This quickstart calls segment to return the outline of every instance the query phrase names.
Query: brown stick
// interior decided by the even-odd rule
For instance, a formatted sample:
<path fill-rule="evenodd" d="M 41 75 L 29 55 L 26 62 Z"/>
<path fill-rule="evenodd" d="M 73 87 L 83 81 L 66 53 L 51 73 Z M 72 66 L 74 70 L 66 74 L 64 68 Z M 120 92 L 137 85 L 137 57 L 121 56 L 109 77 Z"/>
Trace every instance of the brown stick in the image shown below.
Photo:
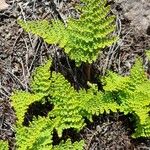
<path fill-rule="evenodd" d="M 91 79 L 91 64 L 85 64 L 84 69 L 84 70 L 86 77 L 87 81 L 90 81 Z"/>

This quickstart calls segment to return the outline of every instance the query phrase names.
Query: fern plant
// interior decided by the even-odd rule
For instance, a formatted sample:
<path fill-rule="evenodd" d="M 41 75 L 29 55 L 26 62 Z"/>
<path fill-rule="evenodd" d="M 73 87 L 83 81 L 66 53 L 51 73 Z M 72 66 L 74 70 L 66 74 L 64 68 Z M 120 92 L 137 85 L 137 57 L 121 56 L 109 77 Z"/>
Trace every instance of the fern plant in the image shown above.
<path fill-rule="evenodd" d="M 63 48 L 66 54 L 68 54 L 71 59 L 75 61 L 78 66 L 83 62 L 88 63 L 92 63 L 92 61 L 95 61 L 98 55 L 102 49 L 108 46 L 111 46 L 117 40 L 116 36 L 112 35 L 112 33 L 115 29 L 114 20 L 114 16 L 107 15 L 110 13 L 110 6 L 106 6 L 106 4 L 107 0 L 81 0 L 82 4 L 82 5 L 79 4 L 77 8 L 81 13 L 81 15 L 79 19 L 69 18 L 68 22 L 66 27 L 61 21 L 57 20 L 52 20 L 49 24 L 49 22 L 45 20 L 39 21 L 26 21 L 28 22 L 18 21 L 18 22 L 27 32 L 31 32 L 43 38 L 45 42 L 49 43 L 50 44 L 57 44 L 60 46 L 59 47 Z"/>
<path fill-rule="evenodd" d="M 37 68 L 33 74 L 31 81 L 30 88 L 31 86 L 31 92 L 15 91 L 11 97 L 12 101 L 12 105 L 14 106 L 18 120 L 16 124 L 16 140 L 17 148 L 21 150 L 48 149 L 66 149 L 72 147 L 71 149 L 79 150 L 83 149 L 83 140 L 74 143 L 70 143 L 69 138 L 66 143 L 62 142 L 57 146 L 53 146 L 52 143 L 53 130 L 56 129 L 59 136 L 61 137 L 64 129 L 72 128 L 75 130 L 80 131 L 84 127 L 85 123 L 84 118 L 86 118 L 92 121 L 92 115 L 99 115 L 105 112 L 107 113 L 120 111 L 126 114 L 130 113 L 134 115 L 136 122 L 136 128 L 133 137 L 142 137 L 150 136 L 150 118 L 149 114 L 150 108 L 150 82 L 147 78 L 142 67 L 142 63 L 140 59 L 137 59 L 136 64 L 132 67 L 130 75 L 125 77 L 115 74 L 117 73 L 110 72 L 104 77 L 102 81 L 104 86 L 104 92 L 98 91 L 98 87 L 94 84 L 88 83 L 89 87 L 89 90 L 81 89 L 77 92 L 64 77 L 59 73 L 54 72 L 54 71 L 50 73 L 49 69 L 52 61 L 49 61 L 43 65 Z M 43 103 L 45 103 L 47 100 L 54 105 L 54 108 L 49 112 L 47 117 L 42 117 L 34 118 L 30 123 L 28 127 L 23 125 L 25 114 L 31 104 L 37 101 Z"/>
<path fill-rule="evenodd" d="M 92 122 L 92 115 L 97 114 L 97 115 L 102 114 L 105 110 L 108 114 L 110 111 L 116 112 L 119 106 L 114 100 L 103 97 L 103 92 L 98 92 L 98 88 L 96 85 L 88 83 L 90 87 L 87 91 L 83 89 L 76 91 L 64 77 L 59 73 L 54 72 L 50 73 L 49 69 L 52 61 L 48 61 L 47 63 L 37 68 L 33 74 L 30 86 L 31 88 L 31 92 L 16 91 L 12 94 L 11 99 L 18 119 L 16 125 L 16 142 L 18 149 L 22 150 L 33 149 L 53 149 L 52 142 L 52 138 L 53 130 L 56 129 L 59 136 L 61 137 L 64 129 L 72 128 L 75 130 L 80 131 L 83 127 L 85 125 L 84 118 L 89 118 Z M 43 103 L 47 101 L 47 100 L 54 105 L 54 108 L 51 110 L 46 118 L 41 118 L 43 117 L 36 118 L 30 123 L 29 127 L 23 125 L 25 114 L 31 104 L 37 101 Z M 73 149 L 79 149 L 79 150 L 83 148 L 83 140 L 77 142 L 72 145 Z M 67 146 L 69 142 L 62 144 L 55 146 L 61 149 L 61 145 L 62 145 L 62 149 Z M 82 148 L 76 148 L 81 147 L 82 144 Z"/>
<path fill-rule="evenodd" d="M 109 72 L 107 76 L 103 79 L 104 89 L 106 93 L 107 94 L 111 95 L 111 98 L 116 100 L 115 101 L 120 105 L 120 111 L 122 111 L 126 114 L 131 113 L 135 116 L 136 122 L 136 127 L 135 132 L 132 137 L 142 137 L 140 136 L 146 137 L 150 137 L 150 118 L 149 114 L 150 110 L 150 80 L 148 80 L 146 76 L 143 68 L 141 59 L 137 58 L 135 65 L 132 68 L 129 76 L 127 77 L 123 77 L 115 73 Z"/>

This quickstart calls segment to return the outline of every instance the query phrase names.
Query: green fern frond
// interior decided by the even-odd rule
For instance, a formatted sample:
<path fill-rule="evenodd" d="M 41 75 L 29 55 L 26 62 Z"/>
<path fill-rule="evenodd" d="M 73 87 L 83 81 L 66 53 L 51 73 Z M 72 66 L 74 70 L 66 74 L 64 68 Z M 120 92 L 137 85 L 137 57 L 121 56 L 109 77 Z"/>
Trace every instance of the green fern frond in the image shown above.
<path fill-rule="evenodd" d="M 45 97 L 49 94 L 50 82 L 50 72 L 51 60 L 48 61 L 43 65 L 37 68 L 33 74 L 32 76 L 32 80 L 30 85 L 31 87 L 32 93 L 21 91 L 15 91 L 10 98 L 12 101 L 12 105 L 14 108 L 16 112 L 16 115 L 18 119 L 17 123 L 22 124 L 24 120 L 24 116 L 27 111 L 27 110 L 31 104 L 38 101 L 45 102 Z"/>
<path fill-rule="evenodd" d="M 57 120 L 58 122 L 56 126 L 55 127 L 55 128 L 57 131 L 60 138 L 62 135 L 63 130 L 66 129 L 74 128 L 74 129 L 79 131 L 83 128 L 84 124 L 84 120 L 80 114 L 79 111 L 80 113 L 80 108 L 77 102 L 73 101 L 73 102 L 70 101 L 74 99 L 69 99 L 71 100 L 67 103 L 63 103 L 55 106 L 53 110 L 50 112 L 49 116 L 56 119 L 53 119 L 54 121 Z"/>
<path fill-rule="evenodd" d="M 124 90 L 130 87 L 128 86 L 130 85 L 128 85 L 130 81 L 130 78 L 128 77 L 124 77 L 110 71 L 109 71 L 106 76 L 103 77 L 102 81 L 104 86 L 104 90 L 107 91 L 113 92 L 114 90 L 114 92 L 117 91 Z"/>
<path fill-rule="evenodd" d="M 88 119 L 92 121 L 92 117 L 93 115 L 97 115 L 97 116 L 104 113 L 105 111 L 108 115 L 110 112 L 110 111 L 115 112 L 117 112 L 117 110 L 119 106 L 113 99 L 109 99 L 109 98 L 105 96 L 105 94 L 99 91 L 98 92 L 98 87 L 96 85 L 89 83 L 88 84 L 90 87 L 90 89 L 86 90 L 88 91 L 82 90 L 81 89 L 79 93 L 81 98 L 80 98 L 82 110 L 83 116 L 88 118 Z"/>
<path fill-rule="evenodd" d="M 76 92 L 72 86 L 70 84 L 64 77 L 64 76 L 59 73 L 53 72 L 52 73 L 50 80 L 50 88 L 49 92 L 50 94 L 53 98 L 51 99 L 52 103 L 56 104 L 54 105 L 61 104 L 63 104 L 61 103 L 68 100 L 66 99 L 69 99 L 71 97 L 73 97 L 76 93 Z M 67 98 L 66 97 L 67 97 L 69 97 Z"/>
<path fill-rule="evenodd" d="M 134 138 L 142 137 L 146 137 L 149 138 L 150 136 L 150 117 L 148 117 L 145 123 L 146 124 L 137 124 L 137 126 L 135 130 L 135 133 L 131 136 Z"/>
<path fill-rule="evenodd" d="M 80 106 L 81 101 L 79 101 L 78 97 L 78 92 L 74 90 L 74 89 L 66 79 L 59 73 L 57 73 L 53 72 L 52 75 L 51 80 L 51 84 L 50 93 L 51 97 L 50 101 L 54 104 L 54 109 L 50 112 L 50 116 L 55 118 L 55 120 L 59 120 L 59 122 L 55 128 L 57 129 L 59 137 L 60 136 L 61 136 L 63 130 L 66 129 L 70 128 L 74 128 L 78 130 L 82 128 L 84 124 L 84 121 L 81 115 L 80 114 L 81 109 Z"/>
<path fill-rule="evenodd" d="M 0 140 L 0 150 L 8 150 L 9 148 L 8 143 L 9 142 L 5 141 Z"/>
<path fill-rule="evenodd" d="M 115 42 L 117 41 L 117 37 L 111 34 L 114 30 L 115 32 L 114 18 L 115 20 L 114 16 L 112 16 L 108 15 L 110 11 L 110 6 L 106 6 L 107 1 L 101 0 L 93 0 L 91 1 L 83 0 L 84 5 L 78 5 L 78 8 L 82 10 L 81 17 L 78 19 L 69 18 L 68 22 L 66 27 L 61 21 L 57 20 L 52 20 L 50 24 L 49 22 L 44 20 L 42 21 L 26 21 L 28 22 L 18 21 L 18 22 L 27 32 L 31 32 L 43 38 L 45 42 L 49 43 L 50 44 L 57 44 L 62 48 L 64 48 L 64 51 L 68 54 L 71 59 L 75 61 L 77 65 L 81 65 L 82 62 L 91 63 L 96 60 L 99 54 L 102 49 L 108 46 L 110 46 Z"/>
<path fill-rule="evenodd" d="M 16 129 L 16 139 L 17 149 L 20 150 L 43 150 L 47 149 L 51 150 L 52 148 L 52 138 L 53 126 L 53 122 L 50 121 L 49 118 L 39 117 L 38 119 L 34 119 L 30 124 L 29 127 L 23 126 L 18 125 Z"/>
<path fill-rule="evenodd" d="M 64 49 L 66 53 L 70 56 L 70 58 L 76 61 L 76 63 L 80 65 L 82 61 L 85 62 L 92 63 L 92 61 L 95 61 L 102 48 L 112 45 L 116 40 L 116 37 L 111 34 L 115 29 L 115 26 L 113 25 L 114 17 L 109 17 L 107 16 L 110 10 L 109 6 L 105 7 L 106 2 L 105 2 L 101 0 L 96 0 L 92 1 L 82 1 L 86 3 L 82 8 L 82 12 L 81 16 L 79 20 L 74 19 L 70 19 L 68 22 L 67 30 L 68 30 L 70 34 L 69 38 L 68 43 Z"/>
<path fill-rule="evenodd" d="M 142 64 L 142 60 L 139 58 L 138 58 L 132 68 L 129 76 L 127 77 L 123 77 L 114 73 L 110 72 L 109 72 L 108 76 L 107 76 L 103 78 L 104 88 L 105 92 L 120 105 L 120 106 L 119 110 L 125 113 L 126 114 L 131 113 L 134 115 L 136 122 L 136 127 L 135 132 L 133 135 L 134 137 L 147 136 L 150 132 L 148 126 L 149 126 L 147 121 L 150 116 L 149 117 L 150 107 L 150 80 L 148 80 L 145 74 Z M 145 136 L 144 134 L 145 132 Z"/>
<path fill-rule="evenodd" d="M 16 115 L 18 119 L 17 123 L 20 124 L 22 124 L 24 120 L 25 112 L 26 114 L 28 107 L 29 109 L 29 105 L 30 105 L 36 101 L 41 101 L 44 95 L 45 94 L 40 93 L 32 94 L 28 92 L 20 91 L 15 91 L 10 98 L 12 101 L 12 106 L 14 107 L 16 114 Z"/>
<path fill-rule="evenodd" d="M 81 141 L 72 143 L 70 139 L 69 139 L 65 142 L 66 143 L 62 142 L 57 146 L 54 147 L 53 150 L 83 150 L 84 142 L 82 139 Z"/>
<path fill-rule="evenodd" d="M 50 77 L 50 67 L 52 62 L 51 61 L 50 59 L 49 61 L 44 64 L 36 69 L 33 74 L 32 76 L 32 80 L 30 85 L 31 87 L 32 92 L 37 93 L 42 93 L 46 95 L 47 93 L 48 95 L 48 91 L 50 86 L 50 81 L 49 83 Z"/>
<path fill-rule="evenodd" d="M 112 100 L 109 101 L 108 98 L 106 101 L 106 96 L 104 99 L 103 97 L 103 93 L 99 92 L 97 86 L 93 84 L 90 84 L 90 89 L 86 91 L 87 90 L 79 90 L 78 92 L 74 90 L 74 89 L 66 79 L 59 73 L 52 72 L 51 81 L 50 93 L 51 97 L 50 101 L 54 104 L 54 108 L 50 113 L 49 115 L 57 120 L 59 120 L 56 128 L 58 132 L 58 135 L 61 136 L 64 129 L 73 128 L 77 130 L 78 130 L 82 129 L 85 124 L 84 123 L 84 119 L 85 117 L 91 120 L 92 122 L 92 115 L 97 115 L 102 114 L 105 112 L 109 113 L 111 111 L 116 112 L 118 108 L 118 107 L 117 103 Z"/>
<path fill-rule="evenodd" d="M 136 126 L 137 125 L 134 136 L 136 135 L 136 137 L 146 136 L 149 136 L 146 134 L 150 133 L 149 129 L 146 127 L 149 126 L 147 120 L 148 122 L 150 115 L 149 117 L 150 107 L 150 81 L 147 81 L 147 82 L 140 85 L 136 87 L 136 89 L 134 91 L 130 92 L 128 99 L 123 99 L 123 105 L 129 106 L 128 107 L 128 112 L 133 112 L 131 113 L 135 114 L 135 117 L 137 120 Z M 143 128 L 142 131 L 140 127 L 141 127 L 142 126 Z M 126 111 L 125 109 L 124 111 Z M 145 132 L 145 136 L 144 135 Z M 141 134 L 140 132 L 141 131 Z"/>
<path fill-rule="evenodd" d="M 130 73 L 130 77 L 132 85 L 135 86 L 147 81 L 148 80 L 146 75 L 145 74 L 145 70 L 144 72 L 142 61 L 140 58 L 137 58 L 135 62 L 135 63 L 131 69 Z"/>

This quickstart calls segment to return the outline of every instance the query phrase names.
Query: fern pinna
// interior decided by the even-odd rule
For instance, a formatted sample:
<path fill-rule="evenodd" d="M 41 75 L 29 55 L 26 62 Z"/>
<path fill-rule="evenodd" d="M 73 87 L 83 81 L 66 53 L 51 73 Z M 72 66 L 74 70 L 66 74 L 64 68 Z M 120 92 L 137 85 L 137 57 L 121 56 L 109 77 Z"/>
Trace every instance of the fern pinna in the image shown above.
<path fill-rule="evenodd" d="M 68 19 L 67 27 L 61 21 L 57 20 L 52 20 L 49 24 L 49 22 L 45 20 L 39 21 L 26 21 L 28 22 L 19 21 L 19 23 L 27 32 L 31 32 L 43 38 L 47 43 L 52 44 L 58 44 L 59 46 L 60 47 L 64 49 L 65 53 L 67 53 L 72 60 L 75 60 L 76 64 L 79 65 L 83 62 L 88 63 L 92 63 L 92 61 L 95 61 L 99 54 L 101 49 L 105 48 L 106 46 L 110 46 L 117 40 L 116 36 L 112 35 L 112 33 L 115 29 L 114 18 L 114 16 L 107 15 L 110 13 L 110 6 L 106 6 L 106 4 L 107 0 L 81 0 L 82 6 L 80 3 L 77 8 L 79 11 L 80 9 L 81 15 L 79 19 L 76 19 L 72 18 Z"/>
<path fill-rule="evenodd" d="M 104 77 L 103 81 L 104 87 L 104 89 L 107 94 L 111 95 L 111 98 L 115 99 L 115 100 L 119 105 L 120 103 L 120 111 L 124 112 L 125 114 L 130 113 L 134 115 L 136 122 L 136 127 L 135 132 L 132 137 L 142 137 L 140 136 L 146 137 L 150 137 L 150 118 L 149 114 L 150 110 L 150 81 L 147 77 L 142 66 L 142 61 L 138 57 L 135 64 L 132 68 L 129 76 L 123 77 L 112 72 L 109 72 L 107 77 Z"/>

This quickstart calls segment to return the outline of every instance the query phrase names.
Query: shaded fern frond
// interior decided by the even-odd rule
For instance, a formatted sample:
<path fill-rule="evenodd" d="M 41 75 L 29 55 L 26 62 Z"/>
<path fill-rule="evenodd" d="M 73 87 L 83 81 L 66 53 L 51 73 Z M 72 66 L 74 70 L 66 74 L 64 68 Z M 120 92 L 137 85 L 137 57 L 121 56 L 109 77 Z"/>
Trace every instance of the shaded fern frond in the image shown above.
<path fill-rule="evenodd" d="M 66 41 L 67 35 L 64 24 L 61 21 L 57 20 L 53 20 L 50 22 L 46 20 L 31 21 L 23 22 L 22 20 L 18 20 L 18 22 L 22 27 L 23 28 L 28 32 L 32 32 L 32 33 L 37 35 L 43 38 L 45 42 L 49 43 L 50 44 L 61 44 L 59 45 L 62 49 L 66 44 Z"/>

